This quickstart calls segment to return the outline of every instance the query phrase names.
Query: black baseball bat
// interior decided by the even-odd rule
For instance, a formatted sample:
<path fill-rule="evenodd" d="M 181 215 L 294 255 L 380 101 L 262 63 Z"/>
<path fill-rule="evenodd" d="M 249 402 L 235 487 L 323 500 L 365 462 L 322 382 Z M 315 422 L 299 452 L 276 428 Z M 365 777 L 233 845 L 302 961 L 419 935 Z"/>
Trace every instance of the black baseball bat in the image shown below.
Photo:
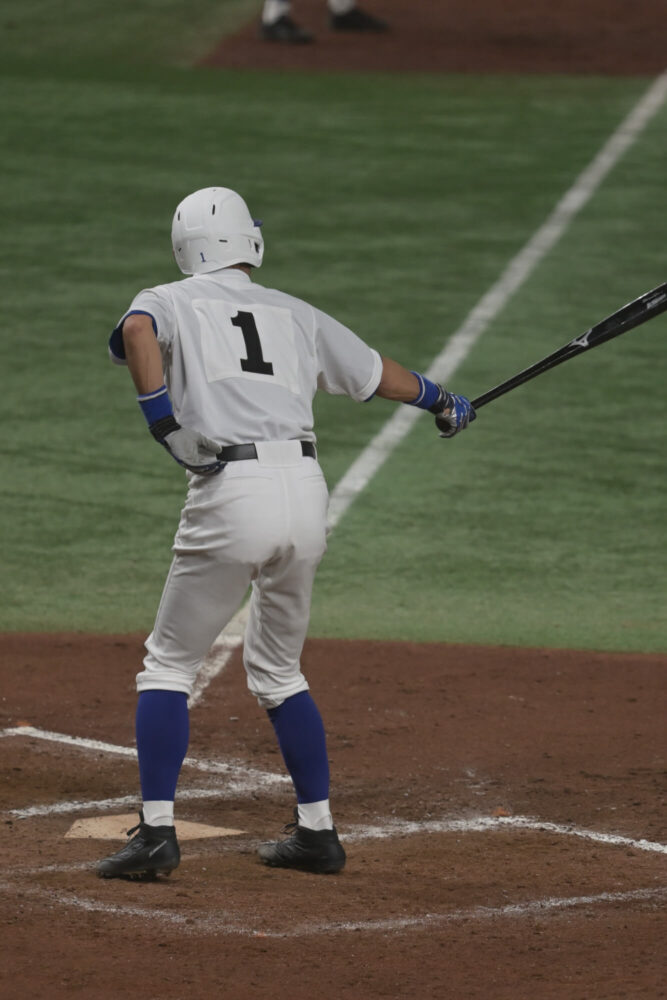
<path fill-rule="evenodd" d="M 627 304 L 559 349 L 471 401 L 475 410 L 537 376 L 575 356 L 602 344 L 639 325 L 667 310 L 667 281 Z"/>

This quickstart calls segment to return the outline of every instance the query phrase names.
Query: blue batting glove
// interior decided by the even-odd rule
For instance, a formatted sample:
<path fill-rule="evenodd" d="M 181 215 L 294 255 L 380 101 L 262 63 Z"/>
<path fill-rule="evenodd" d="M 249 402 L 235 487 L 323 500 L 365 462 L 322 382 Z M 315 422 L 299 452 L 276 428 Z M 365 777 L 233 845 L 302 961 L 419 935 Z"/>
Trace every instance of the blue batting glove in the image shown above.
<path fill-rule="evenodd" d="M 470 402 L 466 397 L 450 393 L 439 385 L 440 395 L 437 401 L 429 409 L 435 416 L 435 422 L 442 438 L 451 438 L 464 429 L 476 418 L 476 413 Z"/>

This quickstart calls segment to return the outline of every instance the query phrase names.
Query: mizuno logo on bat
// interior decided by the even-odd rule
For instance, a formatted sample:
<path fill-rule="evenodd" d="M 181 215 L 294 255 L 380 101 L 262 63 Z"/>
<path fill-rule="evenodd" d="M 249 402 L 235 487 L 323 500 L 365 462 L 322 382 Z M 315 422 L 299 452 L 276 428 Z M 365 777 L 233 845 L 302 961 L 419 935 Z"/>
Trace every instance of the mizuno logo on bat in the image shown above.
<path fill-rule="evenodd" d="M 592 331 L 593 330 L 589 330 L 579 337 L 572 340 L 571 344 L 585 348 L 589 347 L 589 338 Z"/>

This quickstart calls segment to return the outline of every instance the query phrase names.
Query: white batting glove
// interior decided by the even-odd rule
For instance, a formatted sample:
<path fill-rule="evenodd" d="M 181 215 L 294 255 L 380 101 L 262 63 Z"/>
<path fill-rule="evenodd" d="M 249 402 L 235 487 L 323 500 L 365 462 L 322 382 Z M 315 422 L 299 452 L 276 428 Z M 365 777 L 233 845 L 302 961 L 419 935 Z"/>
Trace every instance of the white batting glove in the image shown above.
<path fill-rule="evenodd" d="M 183 427 L 170 415 L 149 425 L 149 429 L 154 438 L 163 445 L 176 462 L 190 471 L 202 475 L 213 475 L 220 471 L 226 464 L 217 458 L 220 448 L 218 443 L 195 430 Z"/>

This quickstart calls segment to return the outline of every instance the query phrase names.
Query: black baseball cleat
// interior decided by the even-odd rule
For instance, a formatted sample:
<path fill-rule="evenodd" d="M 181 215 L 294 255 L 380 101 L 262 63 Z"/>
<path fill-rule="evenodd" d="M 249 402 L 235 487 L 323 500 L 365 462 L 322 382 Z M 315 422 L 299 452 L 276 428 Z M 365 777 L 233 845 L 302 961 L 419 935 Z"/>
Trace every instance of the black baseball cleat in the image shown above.
<path fill-rule="evenodd" d="M 98 862 L 97 867 L 98 876 L 104 878 L 117 878 L 153 879 L 159 874 L 169 875 L 180 863 L 180 852 L 174 826 L 150 826 L 142 820 L 139 824 L 127 831 L 128 836 L 136 834 L 120 851 Z"/>
<path fill-rule="evenodd" d="M 339 872 L 345 866 L 346 856 L 335 829 L 315 831 L 292 822 L 283 829 L 285 833 L 290 832 L 290 836 L 282 841 L 261 844 L 257 850 L 262 861 L 268 866 L 294 869 L 319 874 L 331 874 Z"/>
<path fill-rule="evenodd" d="M 330 22 L 332 29 L 342 31 L 362 32 L 373 33 L 381 33 L 389 31 L 389 25 L 384 21 L 355 6 L 345 13 L 339 14 L 330 14 Z"/>
<path fill-rule="evenodd" d="M 262 23 L 260 29 L 261 36 L 265 41 L 279 42 L 291 44 L 306 44 L 313 41 L 313 35 L 303 29 L 298 25 L 287 15 L 283 15 L 275 21 L 270 23 Z"/>

